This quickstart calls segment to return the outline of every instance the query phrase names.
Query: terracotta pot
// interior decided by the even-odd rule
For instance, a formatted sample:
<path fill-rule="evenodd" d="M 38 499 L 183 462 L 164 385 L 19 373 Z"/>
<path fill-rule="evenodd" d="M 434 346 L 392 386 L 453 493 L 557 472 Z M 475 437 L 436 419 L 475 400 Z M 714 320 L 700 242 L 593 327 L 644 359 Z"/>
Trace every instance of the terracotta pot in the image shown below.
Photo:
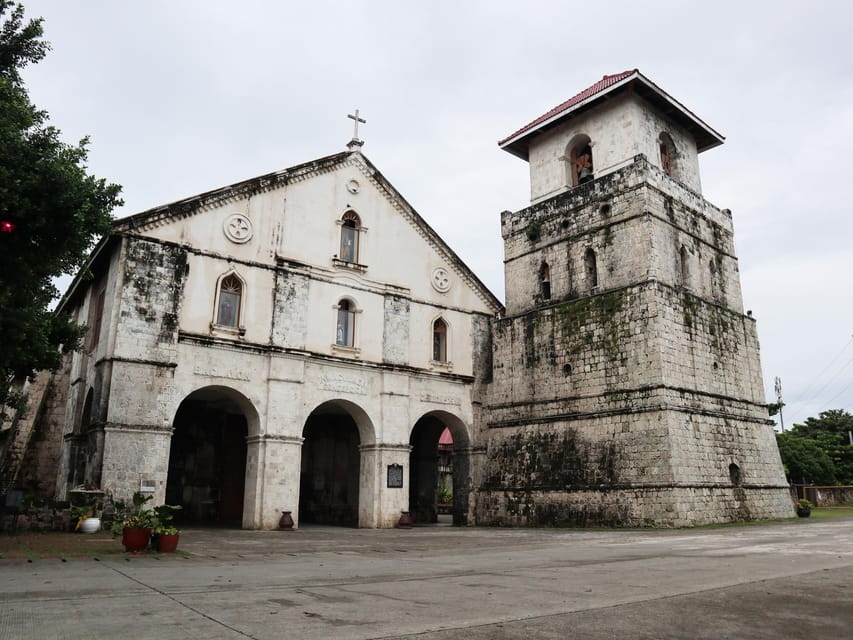
<path fill-rule="evenodd" d="M 178 545 L 179 538 L 179 534 L 160 534 L 158 541 L 158 551 L 162 553 L 171 553 L 175 551 Z"/>
<path fill-rule="evenodd" d="M 136 552 L 145 550 L 149 543 L 151 535 L 151 528 L 123 528 L 122 542 L 127 552 Z"/>
<path fill-rule="evenodd" d="M 292 531 L 294 526 L 294 522 L 291 511 L 284 511 L 279 521 L 279 529 L 281 530 Z"/>
<path fill-rule="evenodd" d="M 411 529 L 413 525 L 413 519 L 409 511 L 401 511 L 401 515 L 398 522 L 397 527 L 403 529 Z"/>

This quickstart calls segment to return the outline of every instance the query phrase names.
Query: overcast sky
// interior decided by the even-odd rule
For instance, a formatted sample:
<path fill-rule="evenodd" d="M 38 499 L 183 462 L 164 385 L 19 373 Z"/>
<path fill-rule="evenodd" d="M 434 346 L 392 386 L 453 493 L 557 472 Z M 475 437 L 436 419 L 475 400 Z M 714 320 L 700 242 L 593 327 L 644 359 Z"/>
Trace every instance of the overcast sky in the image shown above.
<path fill-rule="evenodd" d="M 42 16 L 52 53 L 24 74 L 33 100 L 71 142 L 90 135 L 90 172 L 124 186 L 122 216 L 343 150 L 353 133 L 347 115 L 357 108 L 368 123 L 360 128 L 365 154 L 501 300 L 504 293 L 499 211 L 525 207 L 529 200 L 528 164 L 498 149 L 496 141 L 603 77 L 635 67 L 728 138 L 726 144 L 700 155 L 704 196 L 719 207 L 732 209 L 745 305 L 757 317 L 768 402 L 774 400 L 773 377 L 782 378 L 786 427 L 829 408 L 853 409 L 853 227 L 850 189 L 853 181 L 853 11 L 847 2 L 672 2 L 402 1 L 324 2 L 181 0 L 25 0 L 28 17 Z"/>

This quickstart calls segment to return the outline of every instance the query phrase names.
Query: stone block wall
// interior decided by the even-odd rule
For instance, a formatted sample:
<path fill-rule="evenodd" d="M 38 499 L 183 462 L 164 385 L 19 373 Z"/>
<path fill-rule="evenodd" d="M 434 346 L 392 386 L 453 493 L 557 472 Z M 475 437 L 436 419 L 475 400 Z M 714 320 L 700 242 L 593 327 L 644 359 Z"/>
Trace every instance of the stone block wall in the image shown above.
<path fill-rule="evenodd" d="M 790 515 L 790 504 L 778 451 L 767 419 L 754 321 L 743 313 L 730 216 L 664 174 L 640 155 L 631 164 L 582 186 L 501 218 L 507 268 L 507 317 L 495 322 L 493 377 L 485 410 L 487 449 L 480 464 L 474 512 L 478 524 L 681 526 L 738 519 Z M 543 261 L 549 264 L 551 298 L 544 294 L 539 277 Z M 596 255 L 597 282 L 591 282 L 585 255 L 591 248 Z"/>
<path fill-rule="evenodd" d="M 274 300 L 274 313 L 272 327 L 272 344 L 281 347 L 296 349 L 305 349 L 308 324 L 308 305 L 310 284 L 311 280 L 308 275 L 288 270 L 279 269 L 276 273 Z"/>
<path fill-rule="evenodd" d="M 126 237 L 123 283 L 119 308 L 119 328 L 116 334 L 114 353 L 118 357 L 169 361 L 174 359 L 178 333 L 182 290 L 186 273 L 187 257 L 186 250 L 178 246 L 136 237 Z"/>

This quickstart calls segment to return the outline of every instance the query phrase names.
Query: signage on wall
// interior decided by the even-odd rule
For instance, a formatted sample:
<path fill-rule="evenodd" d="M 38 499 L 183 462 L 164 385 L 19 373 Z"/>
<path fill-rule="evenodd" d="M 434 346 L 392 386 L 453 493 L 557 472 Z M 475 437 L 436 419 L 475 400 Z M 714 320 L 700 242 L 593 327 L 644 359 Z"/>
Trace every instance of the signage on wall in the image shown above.
<path fill-rule="evenodd" d="M 403 488 L 403 466 L 399 464 L 390 464 L 387 469 L 387 488 Z"/>

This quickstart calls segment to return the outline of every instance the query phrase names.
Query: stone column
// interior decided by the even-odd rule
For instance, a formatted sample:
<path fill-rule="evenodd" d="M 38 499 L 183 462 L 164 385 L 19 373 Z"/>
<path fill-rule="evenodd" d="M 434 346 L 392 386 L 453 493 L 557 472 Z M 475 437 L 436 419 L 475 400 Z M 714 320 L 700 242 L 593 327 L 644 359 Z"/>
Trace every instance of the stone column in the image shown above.
<path fill-rule="evenodd" d="M 458 526 L 464 526 L 468 524 L 468 520 L 470 502 L 469 498 L 471 494 L 473 483 L 471 475 L 471 457 L 473 449 L 468 447 L 455 446 L 453 453 L 453 525 Z"/>
<path fill-rule="evenodd" d="M 104 445 L 101 487 L 115 498 L 121 500 L 129 500 L 135 491 L 139 491 L 143 483 L 154 487 L 154 504 L 163 504 L 165 497 L 172 430 L 172 426 L 134 425 L 107 423 L 104 427 Z"/>
<path fill-rule="evenodd" d="M 266 529 L 276 529 L 283 510 L 291 511 L 296 526 L 298 526 L 299 494 L 302 445 L 304 441 L 303 437 L 273 435 L 250 436 L 247 440 L 248 449 L 243 524 L 243 528 Z"/>
<path fill-rule="evenodd" d="M 408 510 L 408 491 L 409 457 L 412 448 L 408 445 L 378 443 L 360 446 L 361 460 L 359 504 L 359 527 L 374 528 L 391 528 L 397 525 L 402 510 Z M 403 474 L 403 487 L 388 488 L 388 469 L 389 465 L 401 465 Z"/>

